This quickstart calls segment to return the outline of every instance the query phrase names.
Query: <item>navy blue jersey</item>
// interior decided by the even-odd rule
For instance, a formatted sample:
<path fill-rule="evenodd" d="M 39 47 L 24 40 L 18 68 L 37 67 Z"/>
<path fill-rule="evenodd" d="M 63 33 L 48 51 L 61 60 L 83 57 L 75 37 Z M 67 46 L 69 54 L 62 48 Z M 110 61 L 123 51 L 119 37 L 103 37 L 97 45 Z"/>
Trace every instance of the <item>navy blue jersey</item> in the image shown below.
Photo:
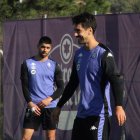
<path fill-rule="evenodd" d="M 69 99 L 74 93 L 79 84 L 81 90 L 80 97 L 80 101 L 78 107 L 77 117 L 84 118 L 90 116 L 111 116 L 112 114 L 110 99 L 110 86 L 111 86 L 116 106 L 120 106 L 122 105 L 123 93 L 123 77 L 119 72 L 116 66 L 113 54 L 112 53 L 109 49 L 102 44 L 99 43 L 94 49 L 90 50 L 86 50 L 85 47 L 82 47 L 76 51 L 74 58 L 70 79 L 64 90 L 62 97 L 58 103 L 57 106 L 62 107 Z"/>
<path fill-rule="evenodd" d="M 26 61 L 22 64 L 21 71 L 21 77 L 23 92 L 25 98 L 27 102 L 29 102 L 31 101 L 35 103 L 36 104 L 48 97 L 52 97 L 53 99 L 53 101 L 46 107 L 49 108 L 56 107 L 57 101 L 56 99 L 62 94 L 63 88 L 63 80 L 62 73 L 60 68 L 56 62 L 50 59 L 47 60 L 43 62 L 35 60 L 32 56 L 32 58 L 25 60 Z M 54 87 L 56 83 L 57 89 L 58 90 L 54 90 Z"/>

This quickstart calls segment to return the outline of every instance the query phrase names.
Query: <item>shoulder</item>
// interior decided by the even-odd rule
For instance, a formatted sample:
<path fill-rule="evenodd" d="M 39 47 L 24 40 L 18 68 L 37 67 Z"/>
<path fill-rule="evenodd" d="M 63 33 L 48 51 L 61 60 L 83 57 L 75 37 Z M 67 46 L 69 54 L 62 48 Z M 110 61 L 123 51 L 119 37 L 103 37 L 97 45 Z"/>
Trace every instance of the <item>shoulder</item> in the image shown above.
<path fill-rule="evenodd" d="M 75 54 L 81 52 L 83 48 L 84 47 L 82 47 L 78 48 L 75 52 Z"/>
<path fill-rule="evenodd" d="M 31 61 L 35 60 L 34 59 L 34 56 L 30 57 L 24 60 L 23 62 L 26 62 L 24 63 Z"/>
<path fill-rule="evenodd" d="M 112 52 L 111 49 L 110 49 L 105 45 L 101 43 L 99 43 L 98 46 L 100 49 L 100 51 L 104 52 L 102 53 L 107 52 Z"/>
<path fill-rule="evenodd" d="M 49 58 L 49 61 L 52 66 L 56 69 L 58 69 L 60 67 L 57 61 L 51 58 Z"/>
<path fill-rule="evenodd" d="M 100 52 L 104 59 L 104 57 L 108 57 L 111 56 L 109 57 L 113 56 L 113 53 L 110 48 L 109 48 L 105 45 L 101 43 L 99 43 L 98 47 L 99 45 Z"/>
<path fill-rule="evenodd" d="M 54 69 L 56 73 L 60 73 L 61 72 L 61 68 L 59 64 L 55 59 L 54 61 L 51 57 L 51 60 L 49 57 L 49 60 Z"/>
<path fill-rule="evenodd" d="M 30 67 L 30 66 L 34 67 L 36 64 L 36 60 L 35 62 L 34 56 L 29 58 L 28 58 L 23 61 L 22 66 L 26 67 Z"/>
<path fill-rule="evenodd" d="M 56 60 L 55 60 L 51 58 L 49 58 L 50 63 L 57 65 L 55 64 L 57 64 Z"/>

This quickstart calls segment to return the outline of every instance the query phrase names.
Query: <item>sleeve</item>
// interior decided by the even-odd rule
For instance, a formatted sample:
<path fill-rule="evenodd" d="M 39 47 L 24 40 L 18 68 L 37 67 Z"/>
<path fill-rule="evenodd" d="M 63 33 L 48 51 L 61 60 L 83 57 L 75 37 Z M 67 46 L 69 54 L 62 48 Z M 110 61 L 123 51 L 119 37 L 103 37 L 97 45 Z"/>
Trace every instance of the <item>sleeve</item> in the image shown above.
<path fill-rule="evenodd" d="M 60 67 L 57 63 L 56 65 L 55 74 L 55 81 L 57 88 L 56 90 L 51 97 L 53 100 L 54 100 L 60 97 L 64 89 L 63 75 Z"/>
<path fill-rule="evenodd" d="M 57 106 L 61 108 L 71 97 L 74 93 L 74 92 L 78 86 L 79 84 L 78 73 L 77 75 L 76 67 L 75 63 L 73 63 L 72 70 L 70 77 L 70 79 L 68 83 L 65 88 L 61 98 L 58 103 Z"/>
<path fill-rule="evenodd" d="M 114 97 L 115 101 L 115 105 L 117 106 L 121 106 L 123 105 L 123 101 L 124 87 L 124 80 L 123 75 L 121 75 L 117 68 L 114 58 L 113 54 L 109 51 L 106 51 L 103 56 L 102 60 L 102 64 L 105 76 L 109 81 L 111 85 L 112 90 Z"/>
<path fill-rule="evenodd" d="M 26 62 L 23 62 L 22 66 L 21 64 L 21 76 L 20 76 L 22 87 L 23 94 L 25 99 L 27 103 L 31 101 L 30 93 L 28 87 L 28 71 L 27 67 Z"/>

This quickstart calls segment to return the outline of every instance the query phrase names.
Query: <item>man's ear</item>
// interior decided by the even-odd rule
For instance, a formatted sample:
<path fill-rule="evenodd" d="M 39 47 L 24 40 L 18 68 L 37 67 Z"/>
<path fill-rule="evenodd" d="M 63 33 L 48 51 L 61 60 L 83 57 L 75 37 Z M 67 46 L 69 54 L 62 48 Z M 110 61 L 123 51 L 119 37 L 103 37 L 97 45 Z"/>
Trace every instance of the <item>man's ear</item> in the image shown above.
<path fill-rule="evenodd" d="M 89 30 L 93 35 L 94 31 L 93 30 L 90 26 Z"/>
<path fill-rule="evenodd" d="M 93 34 L 93 30 L 90 26 L 88 29 L 88 34 L 90 34 L 88 35 Z"/>

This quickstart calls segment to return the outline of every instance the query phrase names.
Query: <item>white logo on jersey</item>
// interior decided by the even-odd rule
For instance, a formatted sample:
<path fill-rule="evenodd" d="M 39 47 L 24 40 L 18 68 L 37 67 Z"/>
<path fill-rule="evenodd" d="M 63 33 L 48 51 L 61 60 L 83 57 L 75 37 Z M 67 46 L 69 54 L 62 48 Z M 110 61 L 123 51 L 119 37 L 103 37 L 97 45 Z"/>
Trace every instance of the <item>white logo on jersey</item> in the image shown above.
<path fill-rule="evenodd" d="M 76 68 L 78 72 L 80 69 L 80 64 L 79 65 L 78 63 Z"/>
<path fill-rule="evenodd" d="M 49 61 L 47 64 L 48 68 L 52 67 L 51 66 L 51 63 Z"/>
<path fill-rule="evenodd" d="M 90 130 L 96 130 L 98 128 L 94 126 L 94 125 L 92 126 L 91 126 Z"/>
<path fill-rule="evenodd" d="M 31 69 L 36 69 L 36 64 L 35 63 L 31 63 Z"/>
<path fill-rule="evenodd" d="M 36 74 L 36 64 L 35 63 L 31 63 L 31 74 Z"/>
<path fill-rule="evenodd" d="M 108 53 L 107 57 L 112 57 L 114 56 L 110 53 Z"/>
<path fill-rule="evenodd" d="M 31 70 L 31 74 L 36 74 L 36 70 Z"/>

